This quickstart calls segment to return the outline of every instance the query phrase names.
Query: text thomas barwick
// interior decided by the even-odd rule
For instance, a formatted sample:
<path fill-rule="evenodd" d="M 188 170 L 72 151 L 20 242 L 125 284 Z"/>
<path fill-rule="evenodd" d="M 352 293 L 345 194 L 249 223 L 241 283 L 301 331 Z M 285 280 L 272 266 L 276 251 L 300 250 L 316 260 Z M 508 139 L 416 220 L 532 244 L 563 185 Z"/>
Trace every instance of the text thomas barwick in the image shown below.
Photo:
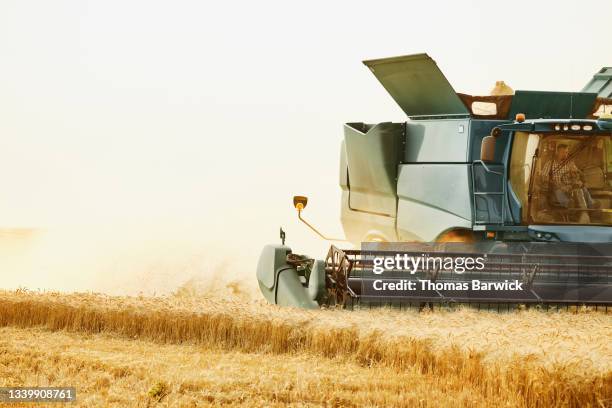
<path fill-rule="evenodd" d="M 378 279 L 373 281 L 373 286 L 374 290 L 381 291 L 385 290 L 398 291 L 423 290 L 480 290 L 523 291 L 523 283 L 517 280 L 498 282 L 485 282 L 478 280 L 474 280 L 463 282 L 433 282 L 429 280 L 411 280 L 405 279 L 390 281 Z"/>

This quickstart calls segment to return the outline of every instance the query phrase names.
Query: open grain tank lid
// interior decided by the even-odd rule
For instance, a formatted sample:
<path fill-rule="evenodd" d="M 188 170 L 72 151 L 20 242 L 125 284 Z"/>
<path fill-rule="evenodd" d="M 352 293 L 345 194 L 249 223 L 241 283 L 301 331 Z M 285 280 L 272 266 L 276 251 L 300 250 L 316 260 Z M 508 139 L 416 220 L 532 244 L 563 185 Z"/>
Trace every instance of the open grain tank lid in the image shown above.
<path fill-rule="evenodd" d="M 363 61 L 406 114 L 410 117 L 437 116 L 469 116 L 470 112 L 440 70 L 434 60 L 426 54 L 411 55 Z"/>
<path fill-rule="evenodd" d="M 487 96 L 475 96 L 457 93 L 432 59 L 425 53 L 419 54 L 363 61 L 405 113 L 412 119 L 424 119 L 428 117 L 469 117 L 505 120 L 512 120 L 519 112 L 532 119 L 561 118 L 581 119 L 598 117 L 597 110 L 607 111 L 612 104 L 612 67 L 603 67 L 585 87 L 582 92 L 518 91 L 514 94 Z M 479 103 L 493 104 L 495 109 L 490 113 L 476 111 L 474 105 Z"/>

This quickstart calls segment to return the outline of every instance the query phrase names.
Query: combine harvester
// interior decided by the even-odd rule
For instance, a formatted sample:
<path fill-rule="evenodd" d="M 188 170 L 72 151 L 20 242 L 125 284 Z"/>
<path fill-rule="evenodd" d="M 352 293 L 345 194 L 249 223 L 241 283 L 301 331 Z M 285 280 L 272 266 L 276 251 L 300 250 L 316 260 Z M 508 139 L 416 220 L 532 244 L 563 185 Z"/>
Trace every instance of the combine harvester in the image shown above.
<path fill-rule="evenodd" d="M 490 96 L 472 96 L 455 92 L 434 61 L 426 53 L 364 62 L 410 119 L 402 123 L 345 123 L 340 159 L 341 219 L 347 240 L 360 249 L 343 250 L 332 245 L 324 261 L 292 253 L 281 230 L 281 245 L 266 245 L 257 265 L 257 277 L 262 294 L 270 303 L 308 308 L 332 305 L 342 307 L 389 305 L 421 307 L 432 305 L 475 304 L 479 307 L 515 307 L 519 305 L 593 305 L 607 309 L 612 303 L 612 114 L 612 67 L 604 68 L 579 92 L 514 91 L 499 81 Z M 379 276 L 373 273 L 374 258 L 396 255 L 462 257 L 475 252 L 487 258 L 485 269 L 461 274 L 420 269 L 415 278 L 435 283 L 434 287 L 407 291 L 371 290 Z M 521 281 L 522 290 L 453 291 L 453 283 L 476 280 L 482 282 Z M 300 220 L 324 239 L 328 239 L 301 217 L 308 198 L 297 195 L 293 200 Z M 405 275 L 393 270 L 386 277 L 399 282 Z M 403 247 L 402 242 L 422 242 Z"/>

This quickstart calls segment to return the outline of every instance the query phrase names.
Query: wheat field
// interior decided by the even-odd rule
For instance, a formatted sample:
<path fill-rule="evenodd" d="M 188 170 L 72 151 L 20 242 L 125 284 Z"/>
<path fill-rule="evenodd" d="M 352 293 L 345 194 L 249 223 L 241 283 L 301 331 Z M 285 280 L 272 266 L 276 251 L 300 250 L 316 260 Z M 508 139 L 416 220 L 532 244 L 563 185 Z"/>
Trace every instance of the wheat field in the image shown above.
<path fill-rule="evenodd" d="M 612 407 L 612 315 L 584 309 L 573 312 L 522 311 L 503 314 L 466 310 L 423 313 L 387 310 L 356 311 L 326 310 L 311 311 L 282 308 L 243 299 L 216 299 L 182 293 L 164 297 L 115 297 L 98 294 L 61 294 L 20 290 L 0 292 L 0 386 L 77 386 L 78 406 L 199 406 L 214 405 L 263 406 L 333 406 L 570 407 Z"/>

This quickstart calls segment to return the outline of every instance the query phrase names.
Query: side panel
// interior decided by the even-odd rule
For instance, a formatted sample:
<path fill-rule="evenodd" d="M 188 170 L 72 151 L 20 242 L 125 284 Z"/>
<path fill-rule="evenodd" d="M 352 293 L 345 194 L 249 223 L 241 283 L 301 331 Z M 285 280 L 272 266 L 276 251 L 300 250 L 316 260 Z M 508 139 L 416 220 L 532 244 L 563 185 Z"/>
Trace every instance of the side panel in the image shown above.
<path fill-rule="evenodd" d="M 360 123 L 350 123 L 345 125 L 344 131 L 345 135 L 344 142 L 348 169 L 349 205 L 353 210 L 394 217 L 396 213 L 397 199 L 396 193 L 397 167 L 401 159 L 403 149 L 404 123 L 381 123 L 373 126 Z"/>
<path fill-rule="evenodd" d="M 396 232 L 396 218 L 394 217 L 373 214 L 365 212 L 351 210 L 349 206 L 349 191 L 345 189 L 342 193 L 341 220 L 346 239 L 356 245 L 364 241 L 376 240 L 393 242 L 398 240 Z"/>
<path fill-rule="evenodd" d="M 432 242 L 443 232 L 450 229 L 459 228 L 471 229 L 472 225 L 471 221 L 465 219 L 452 214 L 421 203 L 400 199 L 398 203 L 398 213 L 397 232 L 399 241 L 419 241 Z"/>
<path fill-rule="evenodd" d="M 418 121 L 412 121 L 407 123 L 405 151 L 403 163 L 427 162 L 432 163 L 438 162 L 459 163 L 466 163 L 468 160 L 468 148 L 470 119 L 444 119 L 446 120 Z"/>
<path fill-rule="evenodd" d="M 459 164 L 405 164 L 400 166 L 400 172 L 398 184 L 398 206 L 397 229 L 399 240 L 433 241 L 440 233 L 452 228 L 472 228 L 472 222 L 469 164 L 464 163 Z"/>
<path fill-rule="evenodd" d="M 385 241 L 396 241 L 397 237 L 395 227 L 395 218 L 390 216 L 378 215 L 366 212 L 351 210 L 349 202 L 350 196 L 348 174 L 348 162 L 346 148 L 346 143 L 343 139 L 341 146 L 340 153 L 339 183 L 342 191 L 341 204 L 341 220 L 345 236 L 351 242 L 357 246 L 363 241 L 368 240 L 377 239 Z M 388 199 L 392 198 L 393 212 L 395 214 L 397 197 L 394 195 Z"/>

